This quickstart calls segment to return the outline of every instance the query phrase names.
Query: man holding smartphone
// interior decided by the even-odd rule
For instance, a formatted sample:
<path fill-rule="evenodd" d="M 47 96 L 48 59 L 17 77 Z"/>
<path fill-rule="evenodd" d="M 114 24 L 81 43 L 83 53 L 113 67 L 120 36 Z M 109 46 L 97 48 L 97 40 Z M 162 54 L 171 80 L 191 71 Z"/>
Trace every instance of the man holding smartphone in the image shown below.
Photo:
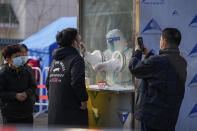
<path fill-rule="evenodd" d="M 184 58 L 180 56 L 179 47 L 178 49 L 181 39 L 181 34 L 179 30 L 175 28 L 167 28 L 162 31 L 162 34 L 160 40 L 160 50 L 158 55 L 151 54 L 144 44 L 144 51 L 143 53 L 138 45 L 136 45 L 134 54 L 131 58 L 129 65 L 130 72 L 137 78 L 142 80 L 142 81 L 138 89 L 137 95 L 137 99 L 135 109 L 135 118 L 141 122 L 141 131 L 174 131 L 178 117 L 180 108 L 184 95 L 185 88 L 185 84 L 187 73 L 186 69 L 187 67 L 187 63 Z M 142 53 L 145 57 L 145 59 L 141 61 Z"/>

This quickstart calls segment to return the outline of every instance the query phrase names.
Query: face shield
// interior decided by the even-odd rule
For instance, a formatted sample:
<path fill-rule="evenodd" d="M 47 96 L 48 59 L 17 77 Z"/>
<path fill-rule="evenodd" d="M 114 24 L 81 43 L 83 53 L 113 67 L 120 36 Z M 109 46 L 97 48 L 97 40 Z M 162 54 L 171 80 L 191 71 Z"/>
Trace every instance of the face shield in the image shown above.
<path fill-rule="evenodd" d="M 111 37 L 113 38 L 109 38 L 107 39 L 108 49 L 110 49 L 113 53 L 115 50 L 115 45 L 117 48 L 117 44 L 119 44 L 118 40 L 119 41 L 120 41 L 120 37 Z"/>
<path fill-rule="evenodd" d="M 116 29 L 109 31 L 106 36 L 107 41 L 107 45 L 108 49 L 112 51 L 112 52 L 117 51 L 121 51 L 127 46 L 125 41 L 125 37 L 124 39 L 123 35 L 120 30 Z"/>

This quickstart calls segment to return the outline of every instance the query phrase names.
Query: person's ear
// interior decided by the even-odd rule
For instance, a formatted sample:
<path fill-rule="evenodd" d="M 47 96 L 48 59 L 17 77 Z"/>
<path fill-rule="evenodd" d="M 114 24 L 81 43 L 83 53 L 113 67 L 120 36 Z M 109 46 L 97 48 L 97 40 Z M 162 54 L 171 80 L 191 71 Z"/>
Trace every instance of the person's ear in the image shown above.
<path fill-rule="evenodd" d="M 5 61 L 8 62 L 9 62 L 11 58 L 6 58 Z"/>
<path fill-rule="evenodd" d="M 12 59 L 11 58 L 7 58 L 4 60 L 8 63 L 12 63 Z"/>
<path fill-rule="evenodd" d="M 166 48 L 168 45 L 168 44 L 166 40 L 164 38 L 163 40 L 163 44 Z"/>
<path fill-rule="evenodd" d="M 76 48 L 77 48 L 77 43 L 75 39 L 72 44 L 73 47 Z"/>

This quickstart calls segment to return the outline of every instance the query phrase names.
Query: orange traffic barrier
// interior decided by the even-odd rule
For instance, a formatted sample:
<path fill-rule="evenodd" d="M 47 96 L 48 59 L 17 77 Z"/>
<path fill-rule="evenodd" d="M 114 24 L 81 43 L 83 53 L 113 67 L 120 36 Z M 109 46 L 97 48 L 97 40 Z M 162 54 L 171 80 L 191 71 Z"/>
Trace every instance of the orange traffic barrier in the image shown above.
<path fill-rule="evenodd" d="M 48 100 L 48 96 L 42 95 L 41 96 L 40 94 L 39 99 L 45 100 Z"/>
<path fill-rule="evenodd" d="M 44 85 L 37 85 L 38 88 L 46 88 L 46 86 Z"/>

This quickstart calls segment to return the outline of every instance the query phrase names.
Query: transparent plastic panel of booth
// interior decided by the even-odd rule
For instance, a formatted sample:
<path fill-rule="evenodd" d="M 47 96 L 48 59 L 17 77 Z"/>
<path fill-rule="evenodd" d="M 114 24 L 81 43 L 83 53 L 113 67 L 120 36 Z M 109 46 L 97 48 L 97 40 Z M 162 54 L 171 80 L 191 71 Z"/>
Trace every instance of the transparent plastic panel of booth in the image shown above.
<path fill-rule="evenodd" d="M 82 0 L 82 5 L 81 19 L 82 17 L 81 26 L 81 32 L 82 40 L 85 44 L 87 53 L 85 57 L 86 67 L 86 84 L 93 85 L 98 85 L 98 83 L 104 83 L 105 86 L 102 85 L 101 87 L 107 86 L 113 88 L 117 88 L 121 87 L 128 88 L 132 88 L 133 82 L 132 76 L 129 71 L 128 66 L 129 60 L 132 54 L 132 50 L 133 32 L 133 1 L 131 0 Z"/>

